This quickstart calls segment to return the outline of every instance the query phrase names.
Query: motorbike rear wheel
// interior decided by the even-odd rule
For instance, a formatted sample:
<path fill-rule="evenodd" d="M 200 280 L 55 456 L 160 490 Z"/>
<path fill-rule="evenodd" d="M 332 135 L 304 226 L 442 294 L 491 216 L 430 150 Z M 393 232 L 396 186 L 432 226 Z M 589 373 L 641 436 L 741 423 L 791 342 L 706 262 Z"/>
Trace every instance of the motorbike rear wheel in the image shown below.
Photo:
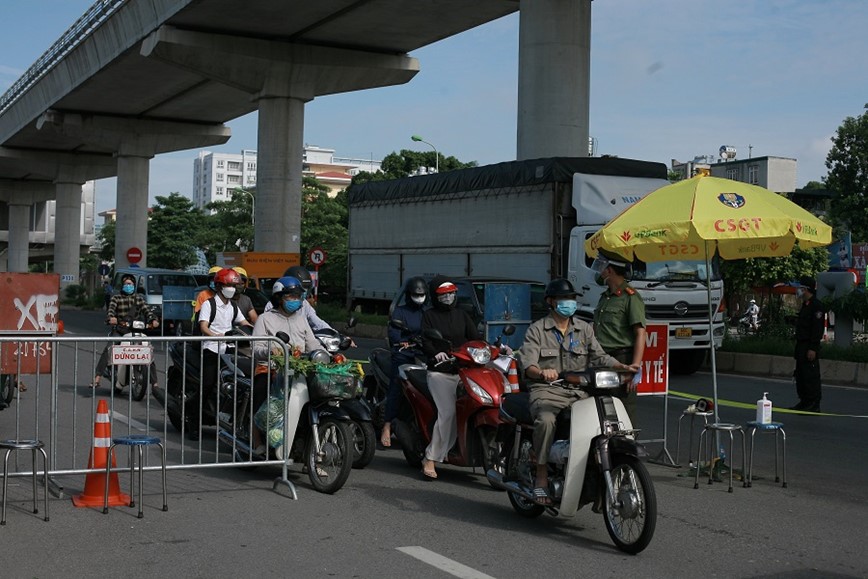
<path fill-rule="evenodd" d="M 652 539 L 656 525 L 656 495 L 650 475 L 645 466 L 637 458 L 629 456 L 614 456 L 611 474 L 615 497 L 620 507 L 613 507 L 607 497 L 604 513 L 605 526 L 617 549 L 630 554 L 637 554 L 646 548 Z"/>
<path fill-rule="evenodd" d="M 321 493 L 332 494 L 339 490 L 344 484 L 348 478 L 352 468 L 352 435 L 346 422 L 327 418 L 317 425 L 320 444 L 317 449 L 313 442 L 313 435 L 309 440 L 306 453 L 306 462 L 309 478 L 314 489 Z"/>
<path fill-rule="evenodd" d="M 506 458 L 506 471 L 512 480 L 517 480 L 524 486 L 532 487 L 535 467 L 530 458 L 532 443 L 528 437 L 521 440 L 517 460 L 513 455 L 512 451 Z M 507 492 L 510 503 L 516 512 L 525 518 L 537 518 L 545 512 L 545 507 L 534 502 L 516 493 Z"/>
<path fill-rule="evenodd" d="M 13 374 L 6 374 L 4 375 L 0 375 L 0 398 L 7 406 L 14 399 L 15 378 Z"/>
<path fill-rule="evenodd" d="M 141 366 L 134 366 L 129 373 L 130 387 L 133 400 L 138 401 L 143 400 L 147 393 L 148 387 Z"/>
<path fill-rule="evenodd" d="M 373 461 L 377 442 L 375 429 L 371 422 L 362 422 L 350 421 L 349 426 L 352 436 L 353 458 L 352 467 L 358 469 L 364 468 Z"/>

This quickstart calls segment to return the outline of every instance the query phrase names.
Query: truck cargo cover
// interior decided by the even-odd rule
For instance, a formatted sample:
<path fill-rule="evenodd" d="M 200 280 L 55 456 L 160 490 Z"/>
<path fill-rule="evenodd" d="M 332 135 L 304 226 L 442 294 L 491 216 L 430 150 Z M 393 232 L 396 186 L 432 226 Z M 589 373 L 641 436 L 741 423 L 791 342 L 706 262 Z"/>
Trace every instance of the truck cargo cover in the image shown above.
<path fill-rule="evenodd" d="M 459 192 L 494 189 L 559 182 L 572 184 L 574 174 L 604 175 L 628 177 L 667 179 L 666 164 L 660 163 L 618 158 L 555 157 L 521 161 L 513 161 L 479 167 L 450 171 L 438 174 L 366 183 L 351 186 L 348 192 L 350 205 L 381 202 L 409 198 L 417 198 Z"/>

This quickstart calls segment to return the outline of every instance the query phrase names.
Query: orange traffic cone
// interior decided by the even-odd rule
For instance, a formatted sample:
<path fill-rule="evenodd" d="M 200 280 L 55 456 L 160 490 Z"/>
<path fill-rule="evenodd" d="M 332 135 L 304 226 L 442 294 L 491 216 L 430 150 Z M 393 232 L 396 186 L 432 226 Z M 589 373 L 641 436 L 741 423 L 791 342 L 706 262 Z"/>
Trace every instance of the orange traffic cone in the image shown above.
<path fill-rule="evenodd" d="M 507 379 L 510 389 L 508 393 L 515 393 L 519 392 L 519 380 L 517 368 L 517 361 L 513 358 L 510 362 L 507 375 Z"/>
<path fill-rule="evenodd" d="M 112 445 L 111 426 L 107 402 L 101 399 L 98 404 L 94 428 L 94 441 L 88 464 L 88 469 L 101 469 L 101 472 L 92 472 L 87 474 L 84 492 L 71 498 L 75 507 L 87 507 L 102 506 L 104 502 L 105 484 L 105 469 L 108 456 L 108 450 Z M 130 504 L 130 495 L 121 494 L 117 472 L 111 472 L 109 486 L 109 506 L 121 506 Z M 112 452 L 111 461 L 112 467 L 116 466 L 114 454 Z"/>

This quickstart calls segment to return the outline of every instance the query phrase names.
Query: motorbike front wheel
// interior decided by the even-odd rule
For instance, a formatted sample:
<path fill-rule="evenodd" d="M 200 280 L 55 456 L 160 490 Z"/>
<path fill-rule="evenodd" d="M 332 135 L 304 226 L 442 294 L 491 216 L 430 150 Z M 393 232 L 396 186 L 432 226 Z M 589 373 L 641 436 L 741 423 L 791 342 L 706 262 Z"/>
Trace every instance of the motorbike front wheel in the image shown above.
<path fill-rule="evenodd" d="M 332 494 L 339 490 L 348 479 L 352 466 L 352 436 L 348 424 L 343 421 L 326 418 L 317 426 L 319 437 L 319 449 L 314 445 L 312 435 L 309 440 L 306 457 L 309 478 L 314 489 L 321 493 Z"/>
<path fill-rule="evenodd" d="M 131 393 L 134 400 L 139 401 L 143 400 L 148 390 L 146 381 L 141 366 L 136 366 L 129 372 Z"/>
<path fill-rule="evenodd" d="M 611 474 L 613 487 L 618 506 L 612 506 L 612 501 L 607 498 L 604 513 L 605 525 L 611 538 L 618 549 L 629 554 L 637 554 L 646 548 L 652 539 L 656 525 L 656 495 L 650 475 L 644 465 L 637 458 L 628 456 L 614 456 Z"/>
<path fill-rule="evenodd" d="M 376 448 L 376 433 L 372 422 L 361 422 L 351 421 L 349 425 L 352 437 L 353 457 L 352 467 L 358 469 L 365 468 L 373 460 Z"/>

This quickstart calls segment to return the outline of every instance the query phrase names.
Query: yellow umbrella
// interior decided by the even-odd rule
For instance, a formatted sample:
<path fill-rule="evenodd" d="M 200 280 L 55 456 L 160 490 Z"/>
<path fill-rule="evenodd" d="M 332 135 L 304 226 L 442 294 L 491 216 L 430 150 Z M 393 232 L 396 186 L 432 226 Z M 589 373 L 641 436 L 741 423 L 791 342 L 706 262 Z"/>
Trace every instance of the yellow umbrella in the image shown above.
<path fill-rule="evenodd" d="M 738 259 L 758 257 L 781 257 L 789 255 L 797 241 L 804 248 L 829 245 L 832 240 L 832 228 L 802 208 L 768 189 L 736 181 L 701 175 L 659 188 L 623 211 L 585 242 L 586 254 L 596 258 L 599 249 L 617 254 L 631 261 L 635 258 L 648 262 L 677 259 L 706 261 L 709 329 L 713 324 L 710 277 L 711 273 L 710 261 L 716 250 L 722 259 Z M 709 343 L 712 367 L 715 422 L 718 418 L 716 363 L 713 338 Z"/>
<path fill-rule="evenodd" d="M 828 245 L 833 240 L 831 227 L 789 200 L 764 188 L 727 179 L 700 175 L 655 190 L 617 216 L 586 241 L 586 253 L 596 257 L 598 247 L 616 253 L 628 259 L 636 258 L 649 262 L 673 259 L 701 259 L 717 250 L 723 259 L 739 259 L 757 257 L 780 257 L 789 255 L 796 241 L 804 248 Z"/>

